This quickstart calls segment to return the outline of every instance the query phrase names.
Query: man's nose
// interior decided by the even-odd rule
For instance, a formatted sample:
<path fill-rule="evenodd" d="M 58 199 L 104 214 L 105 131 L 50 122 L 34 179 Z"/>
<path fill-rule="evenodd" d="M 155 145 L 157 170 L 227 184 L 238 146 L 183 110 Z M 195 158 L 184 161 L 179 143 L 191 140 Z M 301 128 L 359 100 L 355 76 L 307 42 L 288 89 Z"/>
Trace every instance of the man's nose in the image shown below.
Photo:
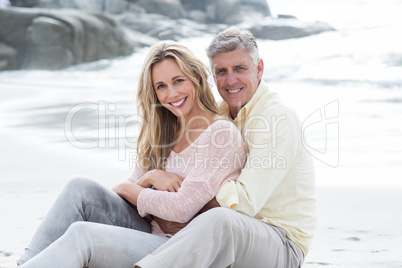
<path fill-rule="evenodd" d="M 227 75 L 226 82 L 229 85 L 235 85 L 233 84 L 237 83 L 237 78 L 235 74 L 231 72 L 230 71 Z"/>

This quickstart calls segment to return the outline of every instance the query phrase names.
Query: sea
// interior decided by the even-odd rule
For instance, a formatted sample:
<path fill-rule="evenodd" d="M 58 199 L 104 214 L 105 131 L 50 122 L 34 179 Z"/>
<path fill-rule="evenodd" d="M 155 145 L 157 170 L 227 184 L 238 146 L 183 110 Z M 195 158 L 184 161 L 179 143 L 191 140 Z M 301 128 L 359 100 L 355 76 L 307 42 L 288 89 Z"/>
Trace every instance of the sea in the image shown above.
<path fill-rule="evenodd" d="M 315 160 L 317 184 L 326 185 L 402 187 L 402 25 L 400 17 L 402 0 L 268 0 L 273 15 L 290 14 L 303 21 L 321 21 L 329 23 L 336 30 L 306 37 L 276 41 L 258 39 L 260 53 L 264 61 L 264 79 L 273 91 L 278 92 L 285 103 L 297 112 L 302 123 L 302 143 Z M 79 65 L 56 71 L 10 71 L 0 72 L 0 96 L 11 96 L 0 106 L 0 126 L 16 133 L 24 133 L 24 138 L 49 146 L 69 143 L 71 147 L 83 149 L 83 154 L 96 155 L 102 147 L 102 152 L 126 164 L 128 170 L 131 165 L 130 161 L 140 125 L 136 111 L 135 95 L 141 67 L 148 48 L 138 49 L 130 56 L 104 60 Z M 189 47 L 205 64 L 209 65 L 205 51 L 213 35 L 207 35 L 179 40 Z M 221 100 L 217 90 L 213 87 L 215 98 Z"/>

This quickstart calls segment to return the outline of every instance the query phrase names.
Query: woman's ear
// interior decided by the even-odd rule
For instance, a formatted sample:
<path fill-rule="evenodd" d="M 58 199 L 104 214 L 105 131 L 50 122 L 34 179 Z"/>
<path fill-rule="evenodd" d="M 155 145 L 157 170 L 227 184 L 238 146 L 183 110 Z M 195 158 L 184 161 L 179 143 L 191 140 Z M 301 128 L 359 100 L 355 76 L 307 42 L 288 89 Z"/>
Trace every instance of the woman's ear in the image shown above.
<path fill-rule="evenodd" d="M 202 85 L 201 81 L 202 81 L 201 77 L 199 73 L 195 73 L 194 76 L 196 80 L 197 80 L 200 85 Z"/>

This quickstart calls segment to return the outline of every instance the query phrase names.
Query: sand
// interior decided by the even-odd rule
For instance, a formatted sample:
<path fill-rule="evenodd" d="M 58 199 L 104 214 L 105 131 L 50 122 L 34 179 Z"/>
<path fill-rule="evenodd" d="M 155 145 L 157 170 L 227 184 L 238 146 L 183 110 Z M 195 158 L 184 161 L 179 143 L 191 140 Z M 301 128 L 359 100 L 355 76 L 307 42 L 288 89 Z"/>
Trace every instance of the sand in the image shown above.
<path fill-rule="evenodd" d="M 119 161 L 116 152 L 108 152 L 99 149 L 90 151 L 76 148 L 69 143 L 57 142 L 35 141 L 30 134 L 29 129 L 0 126 L 0 216 L 0 267 L 16 267 L 15 262 L 46 212 L 67 180 L 76 175 L 84 175 L 93 178 L 110 187 L 124 179 L 129 172 L 129 164 L 125 161 Z M 305 261 L 305 267 L 402 267 L 402 253 L 400 244 L 402 240 L 402 189 L 393 187 L 335 186 L 318 184 L 317 191 L 319 220 L 315 239 L 310 252 Z M 8 95 L 0 99 L 0 103 L 14 99 L 18 95 Z"/>

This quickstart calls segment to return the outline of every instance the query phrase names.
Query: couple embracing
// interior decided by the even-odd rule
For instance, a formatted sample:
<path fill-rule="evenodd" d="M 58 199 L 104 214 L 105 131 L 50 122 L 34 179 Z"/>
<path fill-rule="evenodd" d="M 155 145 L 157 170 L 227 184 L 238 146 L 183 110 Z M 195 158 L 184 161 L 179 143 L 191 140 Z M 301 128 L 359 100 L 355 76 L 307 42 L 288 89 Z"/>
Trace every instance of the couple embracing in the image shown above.
<path fill-rule="evenodd" d="M 186 47 L 174 42 L 161 42 L 151 48 L 143 66 L 137 92 L 138 109 L 144 120 L 138 140 L 138 161 L 135 169 L 128 179 L 110 190 L 89 179 L 75 178 L 69 181 L 38 228 L 33 238 L 18 261 L 20 267 L 201 267 L 301 267 L 313 238 L 316 221 L 313 162 L 301 142 L 301 124 L 294 112 L 281 103 L 276 93 L 272 92 L 262 78 L 264 67 L 255 38 L 250 32 L 231 27 L 214 37 L 207 50 L 213 76 L 223 102 L 218 106 L 209 87 L 207 69 Z M 266 160 L 270 154 L 282 159 L 281 166 Z"/>

